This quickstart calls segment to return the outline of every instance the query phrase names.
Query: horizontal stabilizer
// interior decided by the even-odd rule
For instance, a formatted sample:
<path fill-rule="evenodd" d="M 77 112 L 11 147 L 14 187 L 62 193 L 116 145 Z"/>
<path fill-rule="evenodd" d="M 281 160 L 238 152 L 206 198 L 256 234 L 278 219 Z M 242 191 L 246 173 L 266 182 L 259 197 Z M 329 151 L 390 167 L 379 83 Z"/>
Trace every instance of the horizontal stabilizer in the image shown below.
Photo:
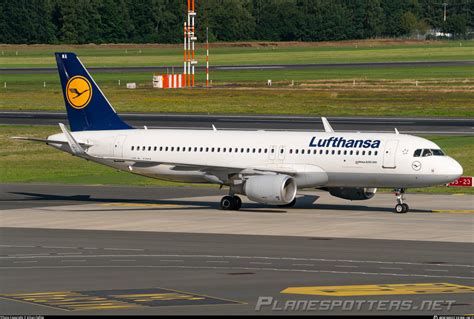
<path fill-rule="evenodd" d="M 56 144 L 67 145 L 68 143 L 67 141 L 63 141 L 46 139 L 37 138 L 29 137 L 13 136 L 15 137 L 10 137 L 11 139 L 20 140 L 31 141 L 36 142 L 40 142 L 48 144 Z M 92 146 L 91 144 L 81 143 L 78 144 L 82 146 L 83 147 L 88 147 Z"/>

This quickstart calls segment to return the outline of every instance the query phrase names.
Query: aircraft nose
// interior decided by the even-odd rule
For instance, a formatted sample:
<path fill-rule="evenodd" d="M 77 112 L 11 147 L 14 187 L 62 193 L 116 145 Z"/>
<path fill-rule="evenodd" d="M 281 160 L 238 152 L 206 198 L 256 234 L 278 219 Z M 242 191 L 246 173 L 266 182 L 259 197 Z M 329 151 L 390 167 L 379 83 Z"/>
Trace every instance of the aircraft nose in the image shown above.
<path fill-rule="evenodd" d="M 463 172 L 463 167 L 455 160 L 451 158 L 447 168 L 449 177 L 454 181 L 455 180 L 462 176 Z"/>

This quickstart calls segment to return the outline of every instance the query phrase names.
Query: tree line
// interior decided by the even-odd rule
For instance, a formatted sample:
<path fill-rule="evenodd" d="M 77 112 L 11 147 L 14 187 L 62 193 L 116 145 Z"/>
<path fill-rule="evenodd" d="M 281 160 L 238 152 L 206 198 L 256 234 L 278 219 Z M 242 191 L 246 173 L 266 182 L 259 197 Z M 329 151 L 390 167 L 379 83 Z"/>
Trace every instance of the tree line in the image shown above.
<path fill-rule="evenodd" d="M 279 41 L 322 41 L 360 39 L 380 37 L 411 37 L 417 34 L 424 34 L 431 29 L 453 34 L 455 38 L 465 38 L 474 28 L 474 0 L 208 0 L 196 0 L 197 22 L 197 35 L 199 40 L 204 40 L 205 26 L 209 27 L 209 41 L 240 41 L 244 40 Z M 53 43 L 79 44 L 90 43 L 177 43 L 182 41 L 183 25 L 186 18 L 187 5 L 185 0 L 0 0 L 0 43 Z M 447 2 L 446 11 L 446 21 L 444 21 L 444 2 Z"/>

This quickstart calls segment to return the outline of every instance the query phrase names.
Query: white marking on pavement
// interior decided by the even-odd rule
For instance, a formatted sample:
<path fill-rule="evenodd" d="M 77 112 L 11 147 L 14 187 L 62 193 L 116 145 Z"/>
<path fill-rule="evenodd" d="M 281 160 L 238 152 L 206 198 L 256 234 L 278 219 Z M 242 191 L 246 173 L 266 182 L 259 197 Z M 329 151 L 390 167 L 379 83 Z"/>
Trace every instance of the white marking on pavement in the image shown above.
<path fill-rule="evenodd" d="M 141 249 L 125 248 L 102 248 L 105 250 L 113 250 L 128 251 L 143 251 L 146 249 Z"/>
<path fill-rule="evenodd" d="M 214 269 L 225 270 L 229 269 L 234 270 L 252 270 L 288 272 L 324 273 L 338 274 L 365 275 L 381 275 L 407 277 L 441 278 L 464 279 L 474 279 L 474 277 L 456 276 L 429 275 L 417 274 L 380 273 L 366 272 L 345 272 L 341 271 L 319 270 L 293 269 L 264 268 L 248 267 L 228 267 L 206 266 L 181 266 L 175 265 L 171 266 L 142 265 L 88 265 L 81 266 L 77 265 L 72 265 L 70 266 L 20 266 L 14 267 L 10 266 L 4 267 L 0 267 L 0 269 L 51 269 L 74 268 L 158 268 L 166 268 L 189 269 Z"/>
<path fill-rule="evenodd" d="M 396 265 L 408 265 L 427 266 L 427 263 L 404 262 L 390 261 L 374 261 L 352 260 L 323 259 L 307 258 L 277 257 L 249 256 L 234 256 L 230 255 L 226 256 L 212 255 L 189 255 L 167 254 L 148 254 L 126 255 L 86 255 L 80 256 L 86 258 L 120 257 L 169 257 L 192 258 L 205 258 L 228 259 L 246 259 L 269 260 L 275 260 L 308 261 L 338 262 L 359 263 L 391 264 Z M 27 258 L 37 257 L 40 258 L 49 258 L 68 257 L 66 256 L 47 255 L 35 254 L 29 254 L 25 255 L 5 256 L 0 256 L 0 259 Z M 432 267 L 462 267 L 473 268 L 474 265 L 460 264 L 431 264 Z"/>

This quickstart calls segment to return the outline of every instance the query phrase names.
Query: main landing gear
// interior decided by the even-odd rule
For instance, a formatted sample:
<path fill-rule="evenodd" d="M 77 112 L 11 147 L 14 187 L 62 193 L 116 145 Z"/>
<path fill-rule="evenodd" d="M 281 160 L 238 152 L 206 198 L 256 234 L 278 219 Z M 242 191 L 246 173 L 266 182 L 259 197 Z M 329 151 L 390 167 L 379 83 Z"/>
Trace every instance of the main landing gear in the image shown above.
<path fill-rule="evenodd" d="M 242 200 L 237 196 L 232 196 L 228 195 L 230 196 L 225 196 L 221 199 L 220 204 L 220 208 L 223 210 L 238 210 L 240 209 L 242 204 Z"/>
<path fill-rule="evenodd" d="M 403 188 L 398 188 L 394 190 L 395 192 L 396 197 L 397 201 L 397 205 L 395 206 L 394 213 L 401 214 L 407 213 L 409 210 L 409 206 L 405 203 L 404 202 L 405 199 L 404 198 L 405 189 Z"/>

